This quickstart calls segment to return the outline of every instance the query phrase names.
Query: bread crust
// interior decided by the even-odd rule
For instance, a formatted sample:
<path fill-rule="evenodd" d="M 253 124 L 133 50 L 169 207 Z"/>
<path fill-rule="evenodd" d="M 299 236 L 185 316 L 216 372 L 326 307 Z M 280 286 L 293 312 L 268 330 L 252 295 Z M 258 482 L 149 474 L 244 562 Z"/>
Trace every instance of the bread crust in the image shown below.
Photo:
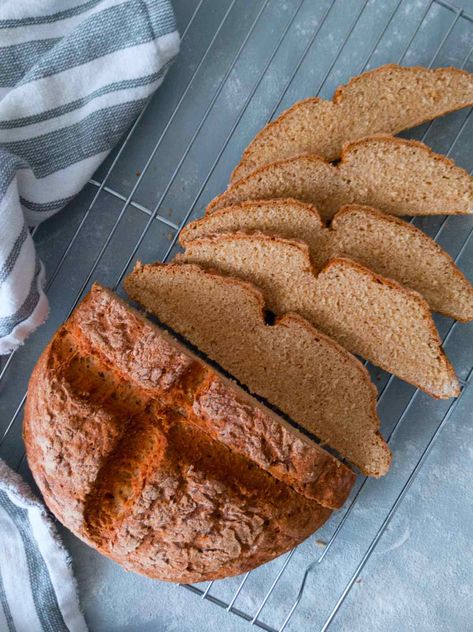
<path fill-rule="evenodd" d="M 335 165 L 317 155 L 304 153 L 263 165 L 242 178 L 230 183 L 226 190 L 211 201 L 206 208 L 206 213 L 211 213 L 221 208 L 246 201 L 252 198 L 246 198 L 236 201 L 231 200 L 232 194 L 245 186 L 248 182 L 256 181 L 267 173 L 273 170 L 286 165 L 297 165 L 305 162 L 322 165 L 325 170 L 341 180 L 340 175 L 350 162 L 352 155 L 361 147 L 369 147 L 373 142 L 380 141 L 394 147 L 411 147 L 421 151 L 427 159 L 446 166 L 461 175 L 468 178 L 472 195 L 473 195 L 473 178 L 463 169 L 454 163 L 454 161 L 443 155 L 435 153 L 431 148 L 419 141 L 403 139 L 385 134 L 377 134 L 344 144 L 342 149 L 339 162 Z M 410 209 L 406 209 L 396 215 L 468 215 L 473 213 L 473 198 L 468 209 L 453 208 L 449 209 L 440 209 L 432 208 L 427 212 L 417 213 Z M 362 201 L 352 200 L 344 203 L 363 203 Z M 323 213 L 330 219 L 334 213 Z M 279 198 L 274 193 L 271 198 Z M 390 214 L 395 214 L 388 211 L 384 211 Z M 303 200 L 306 204 L 309 200 Z M 283 198 L 288 198 L 287 194 Z M 319 209 L 320 213 L 324 209 Z"/>
<path fill-rule="evenodd" d="M 253 156 L 260 142 L 280 127 L 299 110 L 307 105 L 330 104 L 335 106 L 343 104 L 350 96 L 350 92 L 353 87 L 365 83 L 367 78 L 378 77 L 383 81 L 383 76 L 387 71 L 392 70 L 407 75 L 428 73 L 432 75 L 449 74 L 453 76 L 464 77 L 471 80 L 471 74 L 464 70 L 453 67 L 430 69 L 418 66 L 410 67 L 402 67 L 396 64 L 388 64 L 365 72 L 353 78 L 345 84 L 338 87 L 335 92 L 332 100 L 326 100 L 316 97 L 311 97 L 298 101 L 280 115 L 276 120 L 269 123 L 259 131 L 244 152 L 239 163 L 231 175 L 230 182 L 234 182 L 255 169 L 251 165 Z M 433 114 L 426 114 L 406 124 L 393 126 L 389 129 L 382 130 L 386 133 L 396 134 L 403 130 L 419 125 L 435 117 L 439 117 L 459 109 L 473 105 L 473 98 L 459 103 L 452 103 L 451 107 L 447 107 L 437 111 Z M 333 153 L 324 157 L 331 161 L 339 157 L 335 150 Z M 356 139 L 346 138 L 345 143 Z"/>
<path fill-rule="evenodd" d="M 292 434 L 275 416 L 191 354 L 187 354 L 166 335 L 103 288 L 95 286 L 66 324 L 61 327 L 41 356 L 31 377 L 25 414 L 24 437 L 29 465 L 49 507 L 66 526 L 90 545 L 127 568 L 166 581 L 202 581 L 244 572 L 290 549 L 319 527 L 346 497 L 354 481 L 354 473 L 321 448 Z"/>

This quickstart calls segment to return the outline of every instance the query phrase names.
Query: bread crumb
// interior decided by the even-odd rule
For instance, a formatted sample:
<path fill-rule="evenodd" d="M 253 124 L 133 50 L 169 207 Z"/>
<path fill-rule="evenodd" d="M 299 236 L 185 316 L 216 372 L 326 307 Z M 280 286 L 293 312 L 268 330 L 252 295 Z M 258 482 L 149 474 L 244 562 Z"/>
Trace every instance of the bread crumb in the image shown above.
<path fill-rule="evenodd" d="M 325 540 L 321 539 L 317 539 L 315 544 L 321 548 L 325 548 L 327 546 L 327 542 Z"/>

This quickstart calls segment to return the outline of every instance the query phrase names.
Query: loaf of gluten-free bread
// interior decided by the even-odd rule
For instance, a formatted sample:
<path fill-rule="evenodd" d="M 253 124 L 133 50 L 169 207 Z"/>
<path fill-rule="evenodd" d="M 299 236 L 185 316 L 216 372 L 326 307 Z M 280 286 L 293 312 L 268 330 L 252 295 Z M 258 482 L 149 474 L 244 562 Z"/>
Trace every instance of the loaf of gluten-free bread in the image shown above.
<path fill-rule="evenodd" d="M 310 98 L 297 103 L 260 131 L 245 151 L 239 164 L 231 176 L 233 181 L 245 176 L 257 168 L 269 163 L 304 153 L 316 154 L 331 162 L 338 158 L 345 143 L 378 133 L 394 134 L 454 110 L 473 105 L 473 74 L 453 67 L 432 69 L 420 67 L 406 67 L 390 64 L 364 73 L 337 89 L 332 101 L 315 98 Z"/>
<path fill-rule="evenodd" d="M 319 271 L 332 257 L 343 256 L 356 260 L 372 270 L 422 294 L 432 310 L 465 322 L 473 319 L 473 286 L 465 277 L 448 254 L 433 240 L 413 225 L 369 207 L 360 205 L 345 205 L 334 216 L 328 228 L 315 207 L 293 199 L 270 200 L 250 201 L 221 209 L 189 224 L 181 231 L 179 241 L 185 248 L 192 240 L 220 233 L 241 232 L 259 232 L 291 239 L 299 239 L 307 243 L 314 268 Z"/>
<path fill-rule="evenodd" d="M 341 155 L 341 160 L 336 166 L 315 155 L 305 154 L 267 164 L 258 168 L 230 185 L 226 191 L 214 199 L 207 207 L 208 213 L 224 207 L 250 200 L 292 197 L 315 205 L 324 219 L 331 219 L 342 205 L 354 203 L 368 205 L 392 215 L 410 215 L 469 214 L 473 212 L 473 177 L 444 156 L 435 153 L 423 143 L 401 139 L 396 137 L 379 135 L 365 138 L 345 145 Z"/>
<path fill-rule="evenodd" d="M 30 380 L 23 432 L 28 462 L 47 505 L 64 525 L 96 549 L 130 569 L 158 579 L 176 582 L 193 582 L 242 573 L 285 552 L 313 533 L 346 498 L 355 479 L 352 471 L 312 441 L 291 429 L 282 419 L 134 311 L 112 293 L 96 285 L 44 350 Z"/>
<path fill-rule="evenodd" d="M 444 352 L 427 303 L 418 293 L 403 287 L 393 281 L 377 275 L 357 262 L 344 258 L 331 259 L 318 273 L 312 266 L 308 246 L 303 242 L 262 234 L 231 233 L 193 240 L 187 246 L 185 253 L 177 256 L 177 260 L 212 268 L 253 283 L 262 290 L 269 308 L 278 315 L 293 312 L 297 313 L 352 352 L 359 355 L 437 398 L 449 398 L 459 394 L 459 384 L 454 371 Z"/>
<path fill-rule="evenodd" d="M 129 296 L 197 346 L 249 388 L 273 404 L 368 475 L 379 476 L 387 472 L 390 462 L 390 451 L 379 432 L 379 420 L 376 413 L 376 390 L 365 367 L 352 355 L 298 315 L 288 314 L 271 324 L 264 320 L 265 305 L 261 292 L 248 283 L 204 270 L 195 265 L 154 263 L 149 265 L 138 264 L 125 281 L 125 288 Z"/>

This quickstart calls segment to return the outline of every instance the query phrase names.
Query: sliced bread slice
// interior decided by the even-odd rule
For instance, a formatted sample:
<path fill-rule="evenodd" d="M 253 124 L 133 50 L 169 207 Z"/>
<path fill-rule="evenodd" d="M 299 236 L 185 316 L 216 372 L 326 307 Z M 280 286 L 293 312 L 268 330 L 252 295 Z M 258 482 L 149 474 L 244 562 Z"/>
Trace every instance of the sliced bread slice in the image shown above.
<path fill-rule="evenodd" d="M 422 294 L 433 310 L 465 322 L 473 319 L 473 287 L 446 252 L 429 237 L 415 226 L 366 206 L 356 205 L 345 205 L 335 215 L 329 228 L 325 227 L 317 210 L 314 206 L 290 199 L 251 201 L 219 210 L 187 225 L 180 234 L 180 242 L 185 248 L 191 240 L 216 234 L 241 231 L 250 233 L 259 232 L 291 239 L 302 239 L 309 246 L 311 258 L 316 269 L 320 269 L 332 256 L 345 256 L 358 261 L 377 273 L 392 279 Z"/>
<path fill-rule="evenodd" d="M 387 472 L 390 462 L 390 451 L 379 432 L 379 422 L 376 412 L 376 390 L 362 364 L 338 344 L 318 331 L 299 315 L 286 315 L 272 325 L 266 324 L 264 317 L 265 304 L 261 292 L 250 284 L 216 274 L 188 264 L 138 264 L 124 282 L 128 295 L 154 314 L 163 322 L 184 336 L 254 392 L 265 398 L 362 470 L 366 475 L 379 476 Z"/>
<path fill-rule="evenodd" d="M 289 240 L 257 233 L 253 234 L 233 233 L 195 240 L 189 243 L 184 255 L 178 255 L 178 260 L 216 269 L 224 273 L 252 282 L 262 290 L 269 309 L 279 316 L 289 312 L 298 313 L 322 331 L 333 338 L 351 352 L 359 355 L 437 398 L 449 398 L 459 394 L 459 385 L 453 369 L 442 350 L 439 336 L 432 319 L 428 305 L 420 295 L 374 273 L 357 262 L 341 258 L 333 259 L 317 274 L 311 263 L 308 246 L 302 241 Z"/>
<path fill-rule="evenodd" d="M 247 200 L 291 197 L 314 204 L 325 219 L 330 219 L 342 205 L 352 203 L 366 204 L 395 215 L 469 214 L 473 212 L 473 177 L 444 156 L 434 153 L 423 143 L 387 136 L 372 136 L 344 146 L 340 164 L 334 165 L 317 156 L 306 154 L 265 165 L 229 186 L 227 190 L 212 201 L 207 208 L 207 213 Z"/>
<path fill-rule="evenodd" d="M 393 134 L 444 114 L 473 104 L 473 74 L 456 68 L 429 69 L 421 67 L 406 67 L 390 64 L 362 74 L 337 90 L 332 101 L 311 98 L 298 102 L 259 132 L 245 151 L 239 164 L 232 174 L 232 182 L 245 176 L 260 166 L 306 152 L 316 154 L 330 161 L 339 158 L 344 143 L 377 133 L 389 133 Z"/>
<path fill-rule="evenodd" d="M 425 233 L 407 222 L 365 206 L 352 205 L 343 207 L 334 217 L 331 224 L 332 248 L 332 256 L 345 255 L 360 262 L 379 274 L 393 279 L 403 285 L 420 293 L 427 301 L 431 309 L 462 322 L 473 320 L 473 286 L 461 271 L 447 252 Z"/>

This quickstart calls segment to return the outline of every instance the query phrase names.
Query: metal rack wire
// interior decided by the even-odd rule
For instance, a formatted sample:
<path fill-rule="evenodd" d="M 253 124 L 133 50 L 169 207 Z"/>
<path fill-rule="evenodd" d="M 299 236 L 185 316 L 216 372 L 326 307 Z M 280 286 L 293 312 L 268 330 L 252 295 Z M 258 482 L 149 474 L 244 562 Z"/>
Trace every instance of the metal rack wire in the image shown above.
<path fill-rule="evenodd" d="M 173 253 L 180 231 L 206 198 L 213 176 L 225 161 L 226 153 L 237 137 L 278 56 L 284 53 L 294 40 L 294 28 L 310 0 L 294 0 L 278 35 L 271 40 L 270 50 L 263 63 L 259 65 L 254 79 L 205 176 L 201 178 L 187 210 L 179 218 L 171 219 L 164 214 L 165 203 L 206 128 L 225 89 L 268 11 L 272 11 L 272 0 L 258 2 L 239 45 L 208 98 L 202 113 L 154 205 L 140 202 L 141 190 L 163 149 L 170 129 L 177 124 L 182 109 L 191 98 L 192 92 L 213 56 L 214 47 L 228 28 L 239 0 L 229 0 L 211 37 L 189 74 L 185 86 L 173 105 L 133 185 L 127 190 L 119 191 L 111 182 L 154 102 L 150 101 L 135 123 L 106 167 L 89 184 L 93 194 L 80 220 L 48 276 L 47 290 L 52 288 L 71 258 L 91 216 L 104 196 L 120 206 L 90 266 L 81 278 L 79 290 L 69 295 L 66 313 L 58 315 L 59 321 L 71 313 L 95 276 L 130 210 L 140 213 L 145 220 L 138 235 L 127 241 L 127 250 L 118 256 L 119 272 L 109 284 L 120 291 L 121 282 L 155 228 L 173 231 L 159 259 L 166 262 Z M 225 599 L 216 595 L 215 590 L 221 582 L 210 582 L 206 587 L 185 585 L 186 589 L 269 632 L 284 632 L 302 599 L 308 577 L 330 559 L 330 554 L 358 504 L 369 481 L 361 478 L 354 494 L 343 511 L 321 554 L 309 564 L 301 568 L 300 587 L 295 597 L 288 600 L 286 614 L 281 621 L 269 623 L 267 605 L 295 557 L 296 550 L 289 553 L 275 570 L 267 589 L 251 611 L 237 605 L 251 581 L 252 572 L 245 574 Z M 439 404 L 440 416 L 421 452 L 381 517 L 378 527 L 362 551 L 356 566 L 320 626 L 320 630 L 328 629 L 421 469 L 437 439 L 471 384 L 473 366 L 465 366 L 461 375 L 462 389 L 460 397 L 448 404 Z M 421 59 L 420 64 L 437 66 L 460 25 L 473 38 L 473 16 L 443 0 L 426 1 L 411 30 L 407 29 L 401 51 L 391 60 L 410 65 L 418 61 L 410 54 L 420 33 L 435 12 L 442 11 L 442 22 L 447 26 L 439 36 L 429 60 Z M 312 30 L 268 111 L 268 122 L 276 115 L 291 92 L 297 93 L 297 79 L 313 50 L 321 41 L 322 33 L 341 1 L 327 0 L 322 7 Z M 373 0 L 362 0 L 351 5 L 355 11 L 348 21 L 345 34 L 333 51 L 327 67 L 311 91 L 317 95 L 323 92 L 343 56 L 350 52 L 357 29 L 373 6 Z M 357 75 L 371 66 L 380 47 L 399 17 L 406 0 L 393 0 L 383 22 L 377 24 L 378 34 L 359 60 L 351 61 L 349 75 Z M 422 396 L 417 389 L 407 394 L 397 415 L 385 433 L 391 443 Z M 6 456 L 8 441 L 19 440 L 18 427 L 26 395 L 22 395 L 0 436 L 0 455 Z M 450 136 L 446 154 L 451 156 L 470 124 L 471 110 L 460 115 L 460 123 Z M 209 0 L 199 0 L 195 5 L 182 31 L 183 45 L 195 27 Z M 0 387 L 21 365 L 22 350 L 9 356 L 0 370 Z M 388 405 L 396 379 L 383 375 L 377 405 Z M 460 261 L 471 244 L 473 225 L 457 248 L 455 261 Z M 444 345 L 448 345 L 455 335 L 457 324 L 441 321 Z M 449 219 L 431 225 L 434 239 L 441 239 L 449 226 Z M 469 67 L 473 50 L 471 40 L 457 66 Z M 419 139 L 427 140 L 437 122 L 422 127 Z M 30 369 L 36 359 L 32 352 L 25 363 Z M 15 464 L 19 470 L 24 464 L 24 452 Z M 41 351 L 41 338 L 36 351 Z"/>

